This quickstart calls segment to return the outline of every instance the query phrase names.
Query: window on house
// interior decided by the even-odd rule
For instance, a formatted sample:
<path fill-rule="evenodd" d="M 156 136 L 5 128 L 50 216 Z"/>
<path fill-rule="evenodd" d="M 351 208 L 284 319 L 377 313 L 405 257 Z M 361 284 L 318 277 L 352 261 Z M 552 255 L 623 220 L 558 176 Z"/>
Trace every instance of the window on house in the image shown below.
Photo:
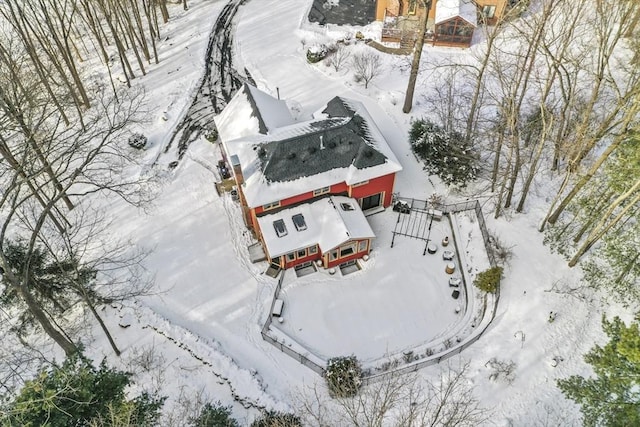
<path fill-rule="evenodd" d="M 330 251 L 329 257 L 330 261 L 333 261 L 337 259 L 338 257 L 338 252 L 339 251 L 335 250 L 331 252 Z"/>
<path fill-rule="evenodd" d="M 302 258 L 306 257 L 307 253 L 306 249 L 302 249 L 297 251 L 297 256 L 298 258 Z"/>
<path fill-rule="evenodd" d="M 288 253 L 286 256 L 287 261 L 289 261 L 290 262 L 295 260 L 296 258 L 295 253 Z"/>
<path fill-rule="evenodd" d="M 317 246 L 315 245 L 308 248 L 308 254 L 311 255 L 316 254 L 318 250 Z"/>
<path fill-rule="evenodd" d="M 285 223 L 282 219 L 280 219 L 275 221 L 274 220 L 273 225 L 277 236 L 280 237 L 286 236 L 288 234 Z"/>
<path fill-rule="evenodd" d="M 263 210 L 265 210 L 265 211 L 279 207 L 280 207 L 280 201 L 275 201 L 277 202 L 274 202 L 263 205 Z"/>
<path fill-rule="evenodd" d="M 351 245 L 345 247 L 341 247 L 340 250 L 340 258 L 346 257 L 351 255 L 355 253 L 355 244 L 351 244 Z"/>
<path fill-rule="evenodd" d="M 359 182 L 358 182 L 352 185 L 351 188 L 356 187 L 368 184 L 370 182 L 367 180 Z"/>
<path fill-rule="evenodd" d="M 484 6 L 482 12 L 483 16 L 488 19 L 494 18 L 495 14 L 496 6 L 494 5 L 486 5 L 488 6 Z"/>
<path fill-rule="evenodd" d="M 318 196 L 324 194 L 329 193 L 330 189 L 330 187 L 322 187 L 324 188 L 320 188 L 313 191 L 313 195 L 316 196 Z"/>
<path fill-rule="evenodd" d="M 368 242 L 367 240 L 361 240 L 363 241 L 359 241 L 358 246 L 358 252 L 363 252 L 367 250 Z"/>
<path fill-rule="evenodd" d="M 307 227 L 304 216 L 301 214 L 296 214 L 292 216 L 292 220 L 297 231 L 302 231 L 307 229 Z"/>

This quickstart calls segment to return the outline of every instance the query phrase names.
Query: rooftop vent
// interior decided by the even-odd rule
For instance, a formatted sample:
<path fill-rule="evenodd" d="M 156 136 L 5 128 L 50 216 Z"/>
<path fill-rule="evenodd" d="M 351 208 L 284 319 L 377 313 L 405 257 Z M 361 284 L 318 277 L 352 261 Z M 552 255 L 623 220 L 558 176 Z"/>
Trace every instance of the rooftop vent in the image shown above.
<path fill-rule="evenodd" d="M 287 235 L 288 233 L 285 225 L 284 220 L 280 219 L 275 221 L 274 220 L 273 225 L 275 230 L 278 237 L 283 237 Z"/>
<path fill-rule="evenodd" d="M 353 205 L 349 203 L 340 203 L 340 205 L 343 211 L 353 211 L 354 209 Z"/>
<path fill-rule="evenodd" d="M 307 226 L 303 215 L 301 214 L 296 214 L 292 216 L 292 220 L 295 226 L 297 231 L 302 231 L 307 229 Z"/>

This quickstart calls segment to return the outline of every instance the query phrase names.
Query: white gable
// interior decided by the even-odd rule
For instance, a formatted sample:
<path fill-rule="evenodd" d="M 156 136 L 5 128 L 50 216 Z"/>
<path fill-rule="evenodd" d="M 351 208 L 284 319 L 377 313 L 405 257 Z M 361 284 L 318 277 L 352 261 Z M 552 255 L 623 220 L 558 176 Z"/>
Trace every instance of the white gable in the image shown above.
<path fill-rule="evenodd" d="M 263 92 L 252 86 L 246 85 L 251 94 L 264 124 L 266 127 L 268 132 L 270 132 L 277 128 L 293 124 L 295 122 L 285 102 L 275 98 Z"/>
<path fill-rule="evenodd" d="M 477 24 L 477 9 L 472 0 L 437 0 L 436 5 L 435 24 L 439 24 L 455 17 L 460 17 L 475 27 Z"/>

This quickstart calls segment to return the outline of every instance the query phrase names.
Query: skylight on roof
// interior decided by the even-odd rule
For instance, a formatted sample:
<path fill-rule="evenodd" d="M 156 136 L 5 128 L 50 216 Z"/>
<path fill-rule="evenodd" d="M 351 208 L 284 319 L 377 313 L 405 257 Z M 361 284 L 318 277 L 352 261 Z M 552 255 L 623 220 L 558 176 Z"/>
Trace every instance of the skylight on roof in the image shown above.
<path fill-rule="evenodd" d="M 349 203 L 340 203 L 340 205 L 343 211 L 353 211 L 354 209 L 353 205 Z"/>
<path fill-rule="evenodd" d="M 297 231 L 302 231 L 307 229 L 307 226 L 303 215 L 301 214 L 296 214 L 292 216 L 292 220 L 295 226 Z"/>
<path fill-rule="evenodd" d="M 286 236 L 288 233 L 283 219 L 279 219 L 275 221 L 274 220 L 273 225 L 277 236 L 280 237 Z"/>

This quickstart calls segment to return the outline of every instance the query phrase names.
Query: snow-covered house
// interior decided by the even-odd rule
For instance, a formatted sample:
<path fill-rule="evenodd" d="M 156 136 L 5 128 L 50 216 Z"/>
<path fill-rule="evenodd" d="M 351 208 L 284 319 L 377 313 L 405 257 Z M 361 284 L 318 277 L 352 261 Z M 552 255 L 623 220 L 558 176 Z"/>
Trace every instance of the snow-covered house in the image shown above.
<path fill-rule="evenodd" d="M 424 2 L 420 0 L 377 0 L 376 11 L 376 19 L 383 22 L 382 41 L 397 42 L 415 39 L 421 17 L 427 12 L 427 40 L 435 45 L 469 47 L 478 22 L 494 25 L 506 11 L 508 4 L 507 0 L 433 0 Z"/>
<path fill-rule="evenodd" d="M 356 101 L 340 97 L 333 98 L 309 121 L 295 121 L 285 102 L 269 95 L 246 83 L 215 119 L 223 149 L 223 156 L 235 179 L 246 225 L 253 230 L 262 243 L 268 259 L 284 268 L 302 265 L 318 260 L 327 268 L 351 261 L 369 253 L 374 235 L 364 215 L 387 208 L 391 203 L 395 175 L 401 167 L 364 105 Z"/>

